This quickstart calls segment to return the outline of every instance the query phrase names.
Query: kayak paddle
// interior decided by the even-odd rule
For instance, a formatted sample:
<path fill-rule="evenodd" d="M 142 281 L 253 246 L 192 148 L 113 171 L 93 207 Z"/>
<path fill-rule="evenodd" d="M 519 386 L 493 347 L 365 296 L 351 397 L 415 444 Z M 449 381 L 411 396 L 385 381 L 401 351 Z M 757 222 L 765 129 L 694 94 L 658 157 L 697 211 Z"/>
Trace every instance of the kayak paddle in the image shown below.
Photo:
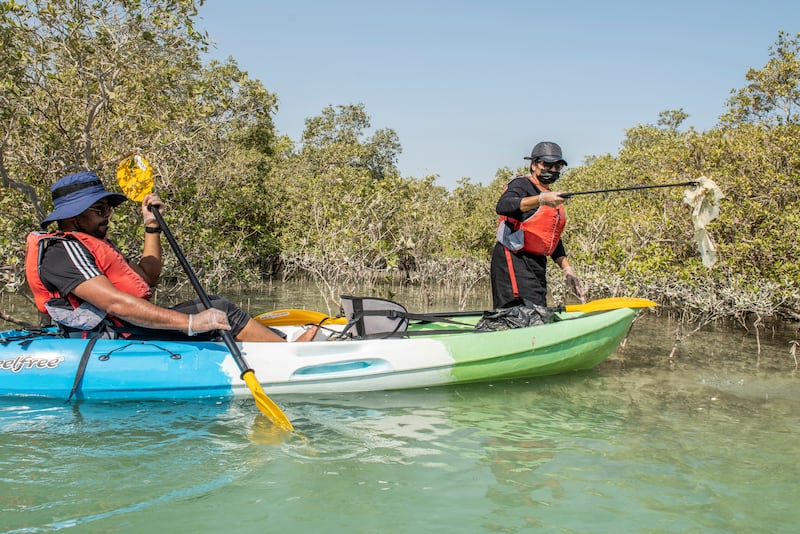
<path fill-rule="evenodd" d="M 282 309 L 256 315 L 253 319 L 266 326 L 283 326 L 307 324 L 319 324 L 323 322 L 331 324 L 346 324 L 346 317 L 331 317 L 321 312 L 301 309 Z M 657 306 L 656 302 L 647 299 L 626 297 L 614 297 L 595 300 L 584 304 L 568 305 L 562 308 L 568 312 L 582 312 L 587 313 L 601 311 L 609 311 L 624 308 L 636 309 Z M 454 312 L 435 312 L 425 313 L 426 316 L 437 317 L 466 317 L 483 315 L 485 311 L 458 311 Z"/>
<path fill-rule="evenodd" d="M 231 333 L 226 330 L 219 330 L 224 342 L 241 372 L 241 377 L 245 382 L 250 390 L 260 411 L 275 424 L 285 431 L 293 431 L 293 426 L 287 417 L 275 403 L 266 395 L 253 370 L 245 360 Z M 117 176 L 119 184 L 124 193 L 133 201 L 141 203 L 146 195 L 152 192 L 154 183 L 152 170 L 148 162 L 140 155 L 131 155 L 119 162 L 117 170 Z M 212 307 L 210 300 L 204 289 L 158 209 L 148 208 L 152 212 L 202 303 L 207 309 Z"/>

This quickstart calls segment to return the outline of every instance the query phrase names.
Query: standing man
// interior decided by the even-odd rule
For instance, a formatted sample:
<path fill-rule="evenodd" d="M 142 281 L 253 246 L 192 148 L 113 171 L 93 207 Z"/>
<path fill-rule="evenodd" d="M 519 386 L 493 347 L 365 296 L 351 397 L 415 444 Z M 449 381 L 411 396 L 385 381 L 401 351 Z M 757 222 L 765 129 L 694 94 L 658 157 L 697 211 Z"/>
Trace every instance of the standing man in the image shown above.
<path fill-rule="evenodd" d="M 518 305 L 535 306 L 546 306 L 547 289 L 546 272 L 547 256 L 551 257 L 565 273 L 567 284 L 583 302 L 584 297 L 574 270 L 569 263 L 561 237 L 566 221 L 566 216 L 563 205 L 566 200 L 557 193 L 550 191 L 550 187 L 560 176 L 561 170 L 568 164 L 563 158 L 560 145 L 546 140 L 535 145 L 526 160 L 530 160 L 530 175 L 517 177 L 511 180 L 496 204 L 496 211 L 500 218 L 497 234 L 497 242 L 493 250 L 491 265 L 491 278 L 494 309 Z"/>

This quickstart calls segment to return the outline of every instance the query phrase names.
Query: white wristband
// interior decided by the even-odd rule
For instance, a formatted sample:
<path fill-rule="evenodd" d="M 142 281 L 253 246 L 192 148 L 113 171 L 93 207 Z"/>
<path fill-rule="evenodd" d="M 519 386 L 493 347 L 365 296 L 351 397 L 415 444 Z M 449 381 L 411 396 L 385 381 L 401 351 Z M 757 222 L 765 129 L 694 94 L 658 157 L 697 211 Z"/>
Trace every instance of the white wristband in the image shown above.
<path fill-rule="evenodd" d="M 187 335 L 191 337 L 195 336 L 196 334 L 192 329 L 193 318 L 193 314 L 189 314 L 188 325 Z"/>

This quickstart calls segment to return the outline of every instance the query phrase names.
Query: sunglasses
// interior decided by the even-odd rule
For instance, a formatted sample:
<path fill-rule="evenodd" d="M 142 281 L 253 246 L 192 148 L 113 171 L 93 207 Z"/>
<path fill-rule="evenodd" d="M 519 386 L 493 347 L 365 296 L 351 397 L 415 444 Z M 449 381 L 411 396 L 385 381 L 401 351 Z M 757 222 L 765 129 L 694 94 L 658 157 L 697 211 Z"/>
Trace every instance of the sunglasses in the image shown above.
<path fill-rule="evenodd" d="M 101 217 L 109 217 L 112 213 L 114 208 L 110 206 L 106 205 L 102 205 L 98 207 L 90 207 L 85 211 L 92 211 L 96 213 Z"/>
<path fill-rule="evenodd" d="M 555 162 L 549 163 L 542 160 L 540 160 L 540 162 L 543 166 L 545 169 L 550 170 L 560 171 L 564 168 L 565 164 L 562 162 Z"/>

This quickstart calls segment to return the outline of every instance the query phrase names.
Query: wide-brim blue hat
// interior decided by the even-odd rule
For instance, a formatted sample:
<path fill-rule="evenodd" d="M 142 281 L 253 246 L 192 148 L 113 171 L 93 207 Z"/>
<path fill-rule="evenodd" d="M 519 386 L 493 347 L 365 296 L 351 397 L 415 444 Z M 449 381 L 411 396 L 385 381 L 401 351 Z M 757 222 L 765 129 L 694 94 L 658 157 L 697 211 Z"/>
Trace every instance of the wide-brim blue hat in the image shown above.
<path fill-rule="evenodd" d="M 107 191 L 99 177 L 91 172 L 82 172 L 65 176 L 56 182 L 51 188 L 51 193 L 54 206 L 54 210 L 40 223 L 43 230 L 52 222 L 77 216 L 100 200 L 107 199 L 110 206 L 114 207 L 125 201 L 127 197 L 121 194 Z"/>

